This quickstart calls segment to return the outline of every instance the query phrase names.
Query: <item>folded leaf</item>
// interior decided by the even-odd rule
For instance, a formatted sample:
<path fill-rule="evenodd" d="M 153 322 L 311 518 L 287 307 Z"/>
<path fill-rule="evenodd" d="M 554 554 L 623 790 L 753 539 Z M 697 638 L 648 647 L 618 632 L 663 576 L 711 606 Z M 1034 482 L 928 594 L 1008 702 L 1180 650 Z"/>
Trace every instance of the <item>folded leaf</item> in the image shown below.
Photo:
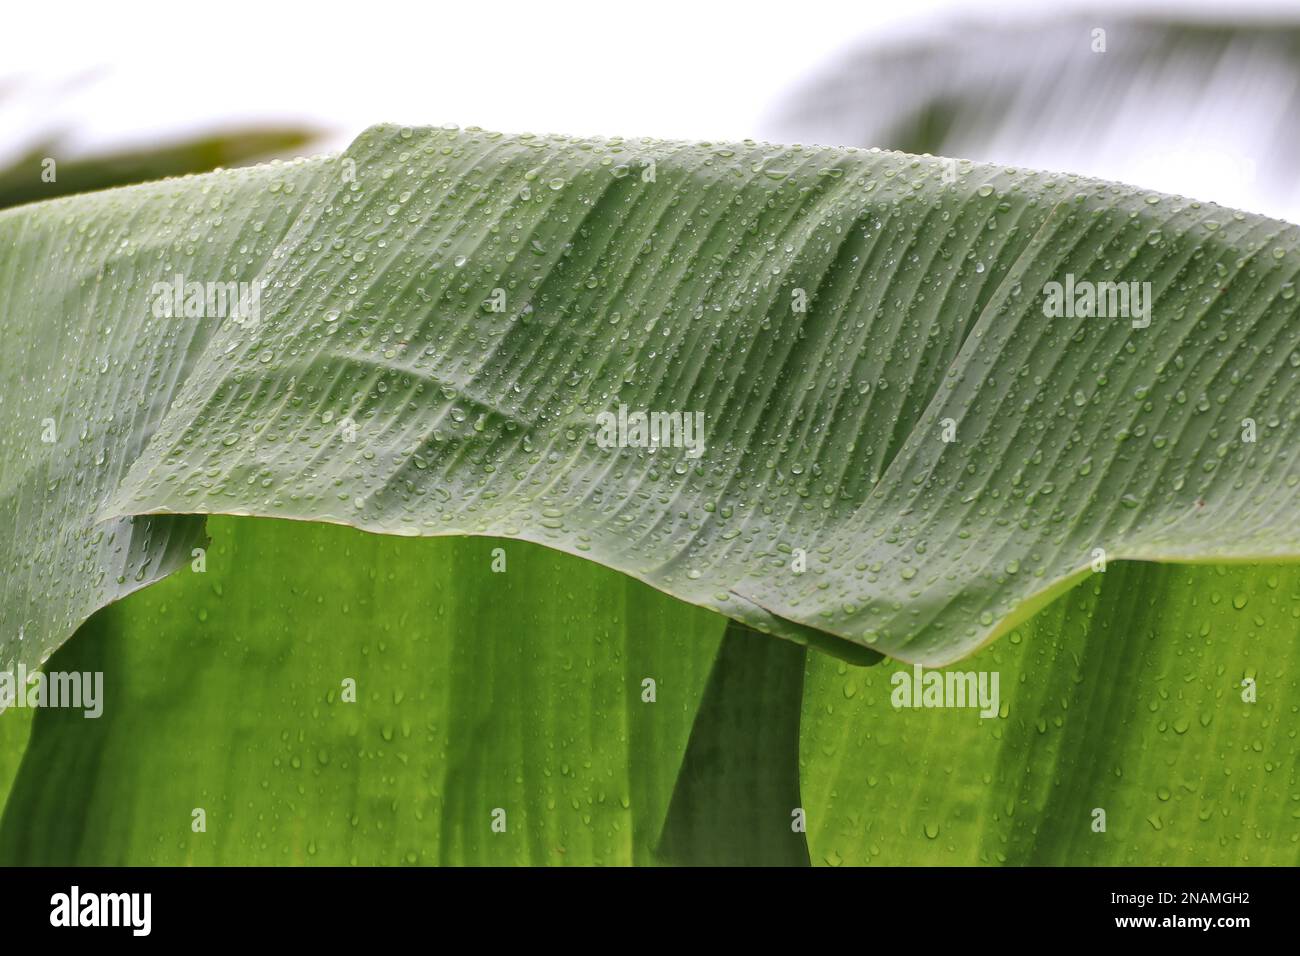
<path fill-rule="evenodd" d="M 586 140 L 376 127 L 341 156 L 140 187 L 0 214 L 0 309 L 12 346 L 4 361 L 3 506 L 17 532 L 1 541 L 0 659 L 43 659 L 92 609 L 168 571 L 198 546 L 198 514 L 227 513 L 328 521 L 400 535 L 487 534 L 522 538 L 587 557 L 759 629 L 863 661 L 882 653 L 927 664 L 954 661 L 1009 628 L 1102 561 L 1283 558 L 1300 555 L 1300 446 L 1293 440 L 1300 378 L 1296 229 L 1283 223 L 1095 181 L 851 149 Z M 184 318 L 185 289 L 220 282 L 248 283 L 250 312 Z M 658 412 L 658 446 L 628 422 Z M 51 419 L 59 440 L 39 441 Z"/>

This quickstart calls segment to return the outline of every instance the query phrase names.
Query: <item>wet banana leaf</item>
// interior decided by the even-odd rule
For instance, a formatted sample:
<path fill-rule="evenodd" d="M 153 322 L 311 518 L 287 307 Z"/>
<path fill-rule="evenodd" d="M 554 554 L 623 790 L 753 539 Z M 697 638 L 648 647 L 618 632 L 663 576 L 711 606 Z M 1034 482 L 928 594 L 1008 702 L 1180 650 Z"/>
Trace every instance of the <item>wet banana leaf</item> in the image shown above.
<path fill-rule="evenodd" d="M 40 663 L 94 610 L 184 565 L 203 544 L 202 515 L 218 513 L 316 520 L 398 535 L 493 534 L 572 552 L 756 628 L 850 658 L 950 663 L 1015 627 L 1103 560 L 1238 561 L 1294 557 L 1299 549 L 1300 447 L 1295 442 L 1300 326 L 1295 320 L 1296 228 L 1280 222 L 1095 181 L 860 150 L 502 136 L 476 131 L 375 128 L 341 156 L 234 171 L 26 207 L 0 215 L 0 311 L 6 330 L 0 451 L 1 566 L 0 660 Z M 212 286 L 227 284 L 233 308 L 215 301 Z"/>
<path fill-rule="evenodd" d="M 1296 865 L 1300 860 L 1300 793 L 1296 653 L 1300 643 L 1300 566 L 1184 566 L 1121 562 L 1094 576 L 1001 640 L 952 668 L 922 674 L 997 679 L 993 718 L 976 708 L 926 707 L 923 693 L 904 700 L 900 685 L 915 682 L 914 668 L 890 664 L 864 669 L 810 654 L 801 727 L 801 776 L 811 860 L 818 865 L 1035 865 L 1039 866 Z"/>
<path fill-rule="evenodd" d="M 1295 567 L 1114 564 L 975 657 L 937 674 L 997 675 L 990 708 L 895 706 L 900 683 L 915 676 L 906 664 L 860 668 L 756 635 L 719 644 L 723 621 L 593 564 L 523 543 L 474 539 L 402 540 L 313 524 L 215 518 L 205 570 L 182 572 L 97 614 L 50 662 L 51 671 L 104 673 L 104 714 L 93 721 L 70 709 L 38 712 L 29 753 L 0 825 L 0 862 L 23 864 L 412 864 L 773 863 L 933 865 L 1295 864 L 1300 853 L 1294 652 L 1300 634 L 1300 571 Z M 0 720 L 5 733 L 31 711 L 11 709 Z"/>
<path fill-rule="evenodd" d="M 0 823 L 0 863 L 11 865 L 576 865 L 656 863 L 656 844 L 725 620 L 672 599 L 607 569 L 524 543 L 478 539 L 404 540 L 319 524 L 215 518 L 205 561 L 96 614 L 50 662 L 51 672 L 103 674 L 102 715 L 91 720 L 75 709 L 37 710 L 30 744 Z M 33 711 L 12 708 L 0 717 L 4 734 Z M 792 753 L 781 777 L 797 782 L 797 755 Z M 790 727 L 798 728 L 797 697 Z"/>

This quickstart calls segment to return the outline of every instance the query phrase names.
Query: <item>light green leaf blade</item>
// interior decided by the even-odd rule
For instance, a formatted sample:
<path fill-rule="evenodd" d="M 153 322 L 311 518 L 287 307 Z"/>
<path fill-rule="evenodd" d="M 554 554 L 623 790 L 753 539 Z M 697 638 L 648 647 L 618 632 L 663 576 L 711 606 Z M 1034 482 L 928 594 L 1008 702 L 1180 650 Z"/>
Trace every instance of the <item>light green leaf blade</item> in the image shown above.
<path fill-rule="evenodd" d="M 185 571 L 96 615 L 50 663 L 51 670 L 104 673 L 104 716 L 89 720 L 74 710 L 42 710 L 0 829 L 0 860 L 8 865 L 650 864 L 725 621 L 597 566 L 522 543 L 487 540 L 398 540 L 325 525 L 218 518 L 204 573 Z M 0 717 L 5 733 L 30 712 L 12 708 Z M 207 832 L 192 832 L 192 811 L 205 809 Z M 505 810 L 505 833 L 490 829 L 497 808 Z M 347 678 L 355 680 L 355 703 L 344 701 Z M 655 681 L 649 702 L 644 680 Z"/>
<path fill-rule="evenodd" d="M 1296 865 L 1300 860 L 1300 765 L 1296 733 L 1300 676 L 1295 665 L 1300 632 L 1300 570 L 1295 566 L 1175 566 L 1119 564 L 1107 567 L 1002 640 L 955 666 L 926 674 L 998 673 L 1001 717 L 983 720 L 975 709 L 893 707 L 898 682 L 914 680 L 913 668 L 893 663 L 867 669 L 851 668 L 819 655 L 810 655 L 801 733 L 801 775 L 814 865 Z M 1253 680 L 1254 703 L 1243 700 L 1245 678 Z M 1094 832 L 1097 809 L 1104 811 L 1105 832 Z"/>

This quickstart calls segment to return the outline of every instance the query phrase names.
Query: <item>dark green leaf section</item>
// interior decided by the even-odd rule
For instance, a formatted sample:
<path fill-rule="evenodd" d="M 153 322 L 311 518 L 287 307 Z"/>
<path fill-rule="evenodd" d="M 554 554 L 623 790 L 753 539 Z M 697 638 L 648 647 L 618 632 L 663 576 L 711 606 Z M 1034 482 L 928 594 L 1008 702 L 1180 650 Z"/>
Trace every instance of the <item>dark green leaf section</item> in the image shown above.
<path fill-rule="evenodd" d="M 894 708 L 895 674 L 913 679 L 912 667 L 893 663 L 863 670 L 811 655 L 802 727 L 801 768 L 813 863 L 839 865 L 1297 865 L 1300 861 L 1300 671 L 1300 569 L 1293 565 L 1183 566 L 1113 564 L 992 646 L 940 672 L 999 672 L 1001 718 L 981 719 L 974 709 Z M 1097 810 L 1105 811 L 1105 833 L 1093 830 Z M 1254 703 L 1243 699 L 1247 678 L 1254 683 Z"/>
<path fill-rule="evenodd" d="M 66 710 L 39 710 L 28 752 L 0 826 L 0 862 L 16 864 L 649 864 L 725 621 L 605 569 L 527 544 L 487 539 L 402 540 L 323 525 L 221 518 L 211 520 L 213 540 L 204 574 L 188 569 L 97 614 L 48 665 L 52 671 L 103 671 L 106 683 L 104 715 L 96 721 Z M 30 710 L 0 714 L 0 735 L 23 726 Z M 206 833 L 192 831 L 193 810 L 206 810 Z M 491 829 L 496 809 L 505 810 L 505 833 Z M 345 702 L 344 680 L 356 681 L 356 703 Z M 654 680 L 654 702 L 646 702 L 645 680 Z"/>
<path fill-rule="evenodd" d="M 798 777 L 799 717 L 802 704 L 806 650 L 798 645 L 771 639 L 733 621 L 728 627 L 713 668 L 681 768 L 658 849 L 663 862 L 680 865 L 746 865 L 807 866 L 809 862 Z"/>
<path fill-rule="evenodd" d="M 31 710 L 21 711 L 11 708 L 0 717 L 0 811 L 2 811 L 12 784 L 17 774 L 30 732 Z"/>

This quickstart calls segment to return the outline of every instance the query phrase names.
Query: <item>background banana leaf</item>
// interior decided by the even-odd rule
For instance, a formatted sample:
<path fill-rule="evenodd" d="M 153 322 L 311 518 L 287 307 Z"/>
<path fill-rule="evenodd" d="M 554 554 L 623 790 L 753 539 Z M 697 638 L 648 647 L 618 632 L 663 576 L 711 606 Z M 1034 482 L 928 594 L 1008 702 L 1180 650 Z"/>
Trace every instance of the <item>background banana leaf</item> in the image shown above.
<path fill-rule="evenodd" d="M 1001 672 L 1003 718 L 982 721 L 974 711 L 894 709 L 889 703 L 895 664 L 863 668 L 809 653 L 801 716 L 765 713 L 780 705 L 779 664 L 731 697 L 762 710 L 737 727 L 717 712 L 722 692 L 700 721 L 707 679 L 721 643 L 723 621 L 588 562 L 522 543 L 487 539 L 399 539 L 304 523 L 221 518 L 210 521 L 213 541 L 205 574 L 185 570 L 100 612 L 50 662 L 53 671 L 104 671 L 107 707 L 98 721 L 64 709 L 37 712 L 33 741 L 0 827 L 0 860 L 11 864 L 429 864 L 739 862 L 918 865 L 1295 864 L 1300 856 L 1300 784 L 1297 780 L 1295 642 L 1300 629 L 1300 574 L 1294 566 L 1172 567 L 1116 564 L 962 666 Z M 693 785 L 700 796 L 677 807 L 665 838 L 673 787 Z M 795 806 L 806 811 L 808 845 L 788 827 Z M 799 753 L 784 764 L 778 735 L 793 732 Z M 800 648 L 756 635 L 751 639 L 800 654 L 794 675 L 805 681 Z M 707 739 L 683 769 L 693 723 Z M 764 820 L 731 818 L 755 805 L 770 810 Z M 1258 681 L 1255 703 L 1241 700 L 1245 676 Z M 30 711 L 9 710 L 0 721 L 5 732 Z M 195 808 L 206 810 L 206 833 L 190 829 Z M 346 677 L 357 680 L 356 703 L 342 700 Z M 496 808 L 507 813 L 505 834 L 490 829 Z M 497 546 L 507 554 L 506 572 L 491 571 Z M 1097 807 L 1106 811 L 1106 833 L 1091 829 Z M 644 679 L 655 680 L 655 702 L 645 702 Z"/>
<path fill-rule="evenodd" d="M 1293 16 L 1238 9 L 1227 16 L 1207 11 L 1177 19 L 1167 13 L 1133 14 L 1116 9 L 1064 14 L 1048 11 L 1013 18 L 971 14 L 933 22 L 868 41 L 817 70 L 776 104 L 764 127 L 773 140 L 886 148 L 1019 166 L 1062 170 L 1200 198 L 1294 221 L 1300 218 L 1300 194 L 1292 171 L 1300 102 L 1300 25 Z"/>

